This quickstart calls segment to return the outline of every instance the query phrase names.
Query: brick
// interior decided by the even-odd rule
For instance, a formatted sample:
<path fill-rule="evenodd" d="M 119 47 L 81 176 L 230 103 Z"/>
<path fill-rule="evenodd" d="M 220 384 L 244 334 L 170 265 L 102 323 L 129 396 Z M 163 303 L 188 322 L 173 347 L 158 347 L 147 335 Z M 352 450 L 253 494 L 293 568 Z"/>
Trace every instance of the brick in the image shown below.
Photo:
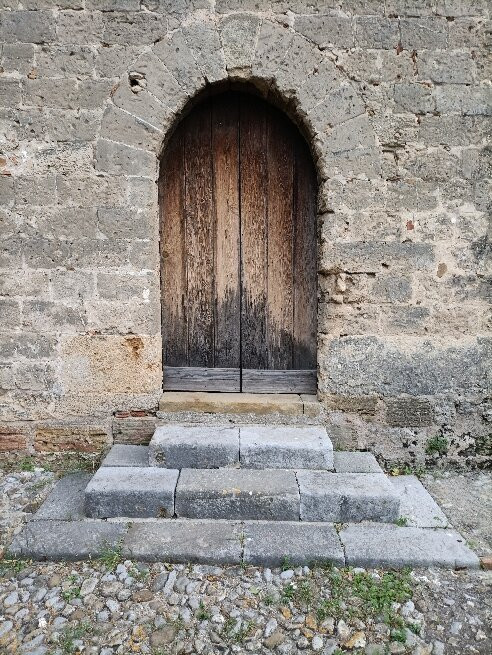
<path fill-rule="evenodd" d="M 386 402 L 386 419 L 389 425 L 395 427 L 422 427 L 432 425 L 433 421 L 433 415 L 432 406 L 428 400 L 413 398 L 398 398 L 396 399 L 388 399 Z"/>
<path fill-rule="evenodd" d="M 27 449 L 28 441 L 28 435 L 20 429 L 6 425 L 0 426 L 0 452 L 24 451 Z"/>
<path fill-rule="evenodd" d="M 98 470 L 85 489 L 85 510 L 88 517 L 95 518 L 109 518 L 116 517 L 165 518 L 174 516 L 174 494 L 179 474 L 177 470 L 148 467 L 105 467 Z"/>
<path fill-rule="evenodd" d="M 149 416 L 150 417 L 132 418 L 134 417 L 122 418 L 114 418 L 112 430 L 115 444 L 133 444 L 135 445 L 148 444 L 155 430 L 156 425 L 156 421 L 155 417 Z"/>
<path fill-rule="evenodd" d="M 212 468 L 232 467 L 239 464 L 239 429 L 231 427 L 187 426 L 170 424 L 158 427 L 151 440 L 149 460 L 151 466 L 182 469 L 187 468 L 195 468 L 199 469 Z"/>
<path fill-rule="evenodd" d="M 85 426 L 76 427 L 74 426 L 66 426 L 50 427 L 38 427 L 35 432 L 34 445 L 36 451 L 41 452 L 57 452 L 62 451 L 89 452 L 98 452 L 109 444 L 109 436 L 107 430 L 104 428 Z"/>
<path fill-rule="evenodd" d="M 24 43 L 34 43 L 38 44 L 48 42 L 54 39 L 55 33 L 53 15 L 50 11 L 3 11 L 0 16 L 0 39 L 2 42 L 13 43 L 23 42 Z"/>

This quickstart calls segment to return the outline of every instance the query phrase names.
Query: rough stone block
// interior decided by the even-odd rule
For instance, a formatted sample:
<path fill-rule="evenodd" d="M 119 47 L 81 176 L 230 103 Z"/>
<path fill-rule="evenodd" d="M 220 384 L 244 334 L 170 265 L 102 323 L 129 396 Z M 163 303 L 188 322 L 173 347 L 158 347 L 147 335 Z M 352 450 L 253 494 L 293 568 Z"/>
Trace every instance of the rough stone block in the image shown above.
<path fill-rule="evenodd" d="M 223 48 L 226 67 L 229 70 L 240 68 L 245 68 L 251 66 L 254 54 L 256 39 L 260 21 L 258 17 L 250 14 L 233 14 L 223 19 L 220 24 L 220 34 Z"/>
<path fill-rule="evenodd" d="M 299 519 L 299 491 L 294 471 L 272 470 L 222 469 L 218 470 L 208 469 L 204 470 L 192 469 L 183 469 L 181 473 L 176 490 L 175 511 L 179 517 L 241 520 L 245 519 L 282 521 Z"/>
<path fill-rule="evenodd" d="M 198 65 L 204 78 L 210 83 L 221 81 L 227 77 L 226 66 L 224 59 L 224 55 L 218 32 L 213 25 L 202 23 L 194 24 L 187 27 L 183 31 L 187 44 L 194 54 Z"/>
<path fill-rule="evenodd" d="M 404 268 L 411 266 L 420 270 L 430 270 L 434 263 L 434 252 L 432 244 L 422 243 L 380 243 L 376 242 L 352 243 L 339 242 L 325 247 L 322 254 L 321 267 L 322 271 L 329 273 L 340 270 L 353 272 L 380 273 L 382 265 L 398 266 Z"/>
<path fill-rule="evenodd" d="M 408 525 L 423 528 L 445 528 L 450 526 L 447 518 L 436 502 L 418 479 L 414 476 L 410 475 L 402 476 L 391 477 L 390 482 L 398 495 L 400 500 L 400 516 L 408 520 Z"/>
<path fill-rule="evenodd" d="M 394 85 L 394 96 L 395 102 L 400 109 L 417 114 L 423 114 L 434 110 L 435 102 L 432 93 L 432 89 L 426 85 L 405 82 Z"/>
<path fill-rule="evenodd" d="M 340 537 L 345 550 L 346 564 L 350 566 L 395 568 L 440 566 L 454 568 L 465 568 L 478 569 L 480 560 L 466 545 L 465 540 L 455 531 L 443 529 L 427 529 L 412 527 L 402 527 L 386 525 L 369 525 L 352 525 L 340 532 Z"/>
<path fill-rule="evenodd" d="M 425 50 L 420 53 L 418 69 L 419 79 L 424 80 L 428 79 L 441 84 L 472 84 L 474 80 L 475 68 L 475 63 L 470 53 L 459 51 L 452 51 L 438 52 L 431 50 Z"/>
<path fill-rule="evenodd" d="M 137 445 L 129 445 L 115 444 L 111 449 L 101 464 L 101 467 L 145 467 L 149 466 L 149 450 L 147 446 Z"/>
<path fill-rule="evenodd" d="M 240 426 L 240 454 L 241 466 L 245 468 L 262 469 L 295 469 L 299 468 L 318 469 L 333 469 L 333 447 L 325 428 L 321 426 L 298 427 L 294 426 L 259 426 Z"/>
<path fill-rule="evenodd" d="M 335 46 L 341 48 L 351 48 L 354 44 L 354 38 L 352 30 L 352 19 L 346 16 L 334 15 L 313 14 L 307 15 L 296 16 L 294 26 L 295 30 L 309 39 L 315 42 L 319 47 L 323 49 Z"/>
<path fill-rule="evenodd" d="M 293 38 L 293 34 L 289 30 L 282 26 L 264 20 L 260 28 L 252 72 L 260 78 L 266 78 L 273 77 L 284 58 Z"/>
<path fill-rule="evenodd" d="M 16 536 L 9 548 L 9 556 L 28 558 L 36 560 L 69 560 L 73 561 L 91 558 L 97 558 L 106 549 L 114 549 L 121 543 L 128 529 L 127 523 L 111 523 L 87 520 L 83 521 L 66 521 L 40 520 L 27 523 L 20 534 Z"/>
<path fill-rule="evenodd" d="M 149 461 L 151 466 L 180 469 L 187 468 L 195 468 L 199 469 L 229 467 L 239 465 L 239 428 L 216 426 L 199 426 L 165 425 L 156 429 L 149 446 Z"/>
<path fill-rule="evenodd" d="M 161 130 L 118 108 L 110 105 L 104 113 L 101 125 L 101 137 L 117 142 L 122 142 L 129 146 L 133 146 L 151 151 L 163 140 L 163 134 Z"/>
<path fill-rule="evenodd" d="M 82 425 L 78 426 L 72 425 L 64 426 L 40 426 L 36 431 L 34 441 L 35 450 L 39 452 L 71 451 L 78 452 L 99 452 L 111 443 L 108 428 L 101 426 L 93 426 Z"/>
<path fill-rule="evenodd" d="M 183 392 L 164 392 L 159 402 L 159 408 L 161 412 L 185 412 L 189 411 L 196 412 L 230 414 L 256 414 L 260 415 L 275 414 L 294 416 L 303 415 L 303 402 L 298 394 L 275 394 L 221 393 Z"/>
<path fill-rule="evenodd" d="M 399 517 L 399 499 L 391 485 L 383 474 L 377 473 L 333 473 L 318 471 L 298 470 L 297 475 L 301 500 L 301 520 L 308 521 L 351 522 L 370 521 L 393 522 Z"/>
<path fill-rule="evenodd" d="M 154 416 L 136 417 L 128 416 L 130 417 L 114 417 L 112 430 L 114 442 L 118 444 L 147 445 L 150 441 L 156 428 L 156 420 Z"/>
<path fill-rule="evenodd" d="M 18 106 L 21 102 L 21 87 L 18 79 L 0 79 L 0 107 L 8 107 L 10 108 Z"/>
<path fill-rule="evenodd" d="M 144 150 L 135 148 L 119 143 L 103 139 L 99 139 L 96 144 L 96 169 L 117 175 L 122 174 L 135 174 L 152 177 L 155 173 L 157 162 L 155 155 Z"/>
<path fill-rule="evenodd" d="M 0 452 L 9 453 L 17 451 L 23 451 L 27 449 L 28 437 L 28 431 L 13 425 L 0 425 Z"/>
<path fill-rule="evenodd" d="M 100 12 L 75 11 L 63 11 L 57 13 L 56 28 L 57 26 L 57 42 L 70 45 L 75 44 L 83 44 L 81 45 L 95 44 L 99 45 L 103 39 L 104 30 L 103 19 L 103 14 Z M 53 16 L 50 14 L 52 22 Z"/>
<path fill-rule="evenodd" d="M 399 27 L 398 20 L 375 16 L 364 16 L 362 17 L 357 17 L 355 21 L 355 27 L 356 41 L 359 47 L 367 48 L 388 49 L 396 48 L 399 42 Z"/>
<path fill-rule="evenodd" d="M 415 49 L 419 50 L 427 48 L 434 49 L 444 49 L 447 47 L 448 35 L 448 23 L 444 17 L 421 17 L 419 18 L 408 18 L 400 20 L 401 44 L 404 49 L 411 50 Z"/>
<path fill-rule="evenodd" d="M 31 43 L 40 44 L 53 40 L 55 35 L 55 26 L 52 11 L 9 11 L 3 10 L 0 16 L 0 41 L 8 43 Z"/>
<path fill-rule="evenodd" d="M 84 491 L 92 476 L 88 473 L 79 472 L 67 475 L 57 482 L 54 488 L 48 496 L 34 516 L 33 520 L 77 521 L 85 517 L 84 502 Z"/>
<path fill-rule="evenodd" d="M 177 30 L 156 43 L 153 48 L 153 52 L 155 53 L 178 82 L 189 94 L 194 93 L 204 85 L 204 78 L 188 45 L 181 30 Z"/>
<path fill-rule="evenodd" d="M 382 475 L 383 471 L 373 454 L 369 452 L 350 452 L 336 451 L 334 454 L 334 468 L 336 473 L 378 473 Z"/>
<path fill-rule="evenodd" d="M 154 523 L 142 523 L 134 524 L 130 529 L 123 543 L 123 551 L 124 556 L 146 561 L 162 561 L 178 563 L 198 563 L 222 565 L 227 564 L 237 564 L 241 562 L 242 547 L 241 542 L 242 529 L 240 523 L 216 521 L 178 520 L 164 520 Z"/>
<path fill-rule="evenodd" d="M 343 566 L 345 562 L 343 550 L 336 531 L 332 525 L 326 524 L 305 524 L 297 522 L 284 522 L 280 523 L 264 522 L 245 522 L 244 529 L 244 563 L 260 566 L 277 567 L 282 565 L 286 559 L 294 565 L 311 565 L 316 562 L 331 563 L 336 566 Z"/>
<path fill-rule="evenodd" d="M 423 427 L 432 425 L 433 421 L 433 412 L 431 403 L 427 399 L 413 398 L 396 398 L 386 400 L 386 419 L 389 426 L 396 427 Z"/>
<path fill-rule="evenodd" d="M 98 470 L 87 487 L 85 493 L 85 502 L 86 514 L 93 518 L 124 517 L 172 517 L 174 513 L 174 495 L 179 474 L 178 470 L 136 467 L 103 467 Z"/>

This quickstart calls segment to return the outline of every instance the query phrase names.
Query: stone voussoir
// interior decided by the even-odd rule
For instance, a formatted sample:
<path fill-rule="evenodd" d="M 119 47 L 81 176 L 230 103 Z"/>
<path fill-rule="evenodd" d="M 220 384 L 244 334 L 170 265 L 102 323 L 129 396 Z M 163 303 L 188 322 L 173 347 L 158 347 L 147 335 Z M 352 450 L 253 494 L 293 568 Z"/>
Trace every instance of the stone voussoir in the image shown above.
<path fill-rule="evenodd" d="M 148 467 L 103 467 L 98 470 L 85 490 L 85 508 L 87 516 L 94 518 L 130 517 L 135 518 L 170 517 L 174 516 L 174 495 L 179 474 L 177 470 Z"/>
<path fill-rule="evenodd" d="M 236 466 L 239 462 L 239 428 L 235 427 L 213 426 L 186 426 L 169 424 L 157 428 L 151 440 L 149 447 L 149 462 L 151 466 L 179 469 L 190 468 L 215 468 Z"/>
<path fill-rule="evenodd" d="M 300 468 L 333 470 L 333 447 L 325 428 L 321 426 L 265 426 L 253 425 L 240 427 L 240 455 L 241 467 L 256 469 L 295 469 Z"/>
<path fill-rule="evenodd" d="M 334 473 L 324 471 L 297 470 L 297 477 L 299 485 L 301 502 L 301 521 L 317 521 L 340 522 L 344 523 L 366 521 L 395 522 L 399 515 L 399 500 L 398 496 L 385 476 L 379 473 L 350 474 Z"/>
<path fill-rule="evenodd" d="M 175 503 L 175 512 L 178 517 L 239 520 L 260 519 L 277 521 L 298 520 L 300 510 L 299 491 L 294 471 L 280 470 L 217 469 L 183 469 L 181 473 L 176 490 Z"/>

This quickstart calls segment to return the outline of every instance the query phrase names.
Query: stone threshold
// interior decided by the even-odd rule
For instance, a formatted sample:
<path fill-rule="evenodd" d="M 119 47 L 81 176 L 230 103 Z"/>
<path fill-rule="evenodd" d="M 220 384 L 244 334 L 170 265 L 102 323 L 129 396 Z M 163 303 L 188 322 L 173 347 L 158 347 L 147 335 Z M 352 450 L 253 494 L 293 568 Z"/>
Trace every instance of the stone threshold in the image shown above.
<path fill-rule="evenodd" d="M 449 527 L 445 515 L 415 476 L 401 476 L 392 480 L 401 501 L 401 520 L 398 525 L 368 522 L 337 525 L 327 522 L 184 519 L 131 519 L 122 517 L 111 519 L 87 519 L 84 513 L 84 489 L 92 476 L 79 473 L 62 478 L 38 511 L 13 540 L 7 556 L 28 558 L 36 560 L 81 560 L 98 557 L 107 549 L 118 549 L 123 557 L 147 561 L 166 561 L 176 563 L 245 564 L 279 567 L 286 558 L 294 565 L 312 564 L 317 562 L 356 566 L 390 568 L 438 566 L 455 569 L 480 567 L 479 560 L 459 533 Z"/>
<path fill-rule="evenodd" d="M 316 395 L 302 394 L 271 394 L 200 392 L 163 392 L 159 402 L 159 412 L 172 413 L 185 412 L 219 414 L 247 414 L 266 415 L 277 414 L 285 416 L 299 416 L 303 415 L 314 417 L 320 414 L 321 406 L 317 399 Z"/>

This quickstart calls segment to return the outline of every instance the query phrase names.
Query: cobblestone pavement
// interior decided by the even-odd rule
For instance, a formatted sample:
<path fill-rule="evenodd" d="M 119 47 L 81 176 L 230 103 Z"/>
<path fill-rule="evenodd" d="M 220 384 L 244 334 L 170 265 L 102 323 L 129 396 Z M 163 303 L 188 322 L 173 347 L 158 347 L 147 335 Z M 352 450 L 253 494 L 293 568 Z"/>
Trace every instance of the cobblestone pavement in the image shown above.
<path fill-rule="evenodd" d="M 461 572 L 433 570 L 394 573 L 374 570 L 323 568 L 290 568 L 288 561 L 281 570 L 252 568 L 169 565 L 122 561 L 117 550 L 102 552 L 100 559 L 91 562 L 71 563 L 26 563 L 4 559 L 0 564 L 0 652 L 27 655 L 61 655 L 80 652 L 91 655 L 146 653 L 161 655 L 179 653 L 277 653 L 318 652 L 326 655 L 347 652 L 371 655 L 390 653 L 409 653 L 413 655 L 492 652 L 492 571 Z M 55 474 L 40 469 L 4 474 L 0 477 L 1 545 L 5 545 L 30 512 L 34 511 L 52 487 Z M 454 473 L 435 482 L 443 494 L 444 485 L 452 486 L 463 477 Z M 485 533 L 480 542 L 482 551 L 491 546 Z M 462 530 L 458 515 L 452 515 L 454 526 Z M 470 514 L 464 519 L 473 533 Z M 461 481 L 461 493 L 467 493 L 468 486 Z"/>

